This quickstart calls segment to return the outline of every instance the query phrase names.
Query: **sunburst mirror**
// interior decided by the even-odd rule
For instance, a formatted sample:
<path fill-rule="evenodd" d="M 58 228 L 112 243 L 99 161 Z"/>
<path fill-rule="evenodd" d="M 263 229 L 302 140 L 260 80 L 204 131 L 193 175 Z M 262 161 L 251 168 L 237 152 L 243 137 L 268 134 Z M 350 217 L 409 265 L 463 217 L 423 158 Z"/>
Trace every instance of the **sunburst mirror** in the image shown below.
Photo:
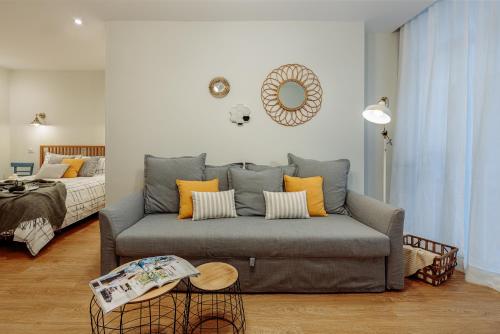
<path fill-rule="evenodd" d="M 308 121 L 317 114 L 321 107 L 322 99 L 322 89 L 319 80 L 312 70 L 300 64 L 287 64 L 274 69 L 266 78 L 262 86 L 261 95 L 263 105 L 268 115 L 275 121 L 280 124 L 287 126 L 296 126 L 304 123 Z"/>

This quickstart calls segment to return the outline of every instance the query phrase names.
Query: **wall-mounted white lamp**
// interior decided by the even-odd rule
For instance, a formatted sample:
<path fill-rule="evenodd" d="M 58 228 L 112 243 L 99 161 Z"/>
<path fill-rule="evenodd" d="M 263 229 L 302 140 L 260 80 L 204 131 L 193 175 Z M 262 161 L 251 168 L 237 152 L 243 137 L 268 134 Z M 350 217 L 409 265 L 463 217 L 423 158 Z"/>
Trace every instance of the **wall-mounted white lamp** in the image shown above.
<path fill-rule="evenodd" d="M 30 124 L 36 127 L 41 126 L 39 125 L 44 125 L 43 121 L 46 117 L 46 114 L 44 113 L 36 113 L 34 120 L 33 120 Z"/>
<path fill-rule="evenodd" d="M 368 121 L 372 123 L 384 125 L 384 127 L 381 133 L 384 139 L 384 147 L 383 170 L 383 201 L 386 202 L 387 192 L 387 149 L 388 145 L 392 145 L 392 139 L 388 136 L 388 132 L 385 127 L 385 125 L 391 122 L 392 114 L 389 108 L 389 99 L 386 97 L 381 97 L 377 103 L 377 104 L 367 106 L 362 113 L 363 117 Z"/>

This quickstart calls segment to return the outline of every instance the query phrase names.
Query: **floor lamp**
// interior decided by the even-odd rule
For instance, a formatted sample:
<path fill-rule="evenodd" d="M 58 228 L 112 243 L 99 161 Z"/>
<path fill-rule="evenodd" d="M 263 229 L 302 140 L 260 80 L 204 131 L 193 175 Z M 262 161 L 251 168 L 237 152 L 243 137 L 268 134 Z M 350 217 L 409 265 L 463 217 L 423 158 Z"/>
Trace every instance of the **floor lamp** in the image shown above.
<path fill-rule="evenodd" d="M 384 142 L 383 171 L 383 201 L 387 203 L 387 149 L 389 145 L 392 145 L 392 139 L 388 136 L 388 132 L 385 126 L 387 124 L 391 121 L 392 114 L 389 108 L 389 99 L 386 97 L 381 97 L 377 103 L 377 104 L 367 106 L 362 114 L 365 119 L 371 123 L 380 124 L 384 125 L 384 127 L 381 133 L 383 137 Z"/>

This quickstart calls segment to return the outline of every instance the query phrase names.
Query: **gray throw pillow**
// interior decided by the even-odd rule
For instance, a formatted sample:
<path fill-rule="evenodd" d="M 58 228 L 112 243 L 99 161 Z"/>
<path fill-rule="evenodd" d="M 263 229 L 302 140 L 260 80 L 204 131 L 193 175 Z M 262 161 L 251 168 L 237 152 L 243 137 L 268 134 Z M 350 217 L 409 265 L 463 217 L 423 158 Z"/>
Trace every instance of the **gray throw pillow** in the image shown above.
<path fill-rule="evenodd" d="M 320 161 L 301 158 L 289 153 L 288 158 L 289 164 L 295 164 L 297 167 L 297 176 L 302 177 L 323 176 L 323 187 L 325 208 L 328 213 L 334 213 L 345 214 L 346 210 L 344 206 L 347 190 L 348 175 L 350 167 L 350 162 L 346 159 L 342 159 L 330 161 Z"/>
<path fill-rule="evenodd" d="M 275 166 L 261 165 L 250 163 L 245 163 L 245 168 L 249 170 L 258 171 L 260 171 L 271 168 L 280 168 L 284 174 L 282 175 L 295 176 L 297 167 L 296 165 L 289 165 Z"/>
<path fill-rule="evenodd" d="M 221 166 L 216 166 L 206 165 L 205 170 L 205 180 L 211 180 L 217 178 L 219 181 L 219 191 L 224 191 L 229 190 L 228 171 L 230 167 L 243 168 L 243 163 L 233 163 Z"/>
<path fill-rule="evenodd" d="M 85 161 L 84 162 L 78 173 L 78 176 L 83 177 L 91 177 L 95 175 L 100 157 L 98 156 L 85 156 L 81 158 Z"/>
<path fill-rule="evenodd" d="M 147 214 L 154 213 L 174 213 L 179 211 L 179 196 L 176 181 L 177 179 L 186 180 L 203 180 L 205 165 L 206 154 L 204 153 L 194 157 L 165 158 L 157 157 L 150 155 L 145 155 L 145 167 L 144 171 L 145 179 L 144 193 L 145 205 L 145 211 Z"/>
<path fill-rule="evenodd" d="M 235 191 L 235 202 L 238 215 L 245 216 L 265 216 L 266 211 L 265 200 L 263 191 L 276 192 L 282 191 L 283 179 L 283 174 L 280 168 L 272 168 L 261 171 L 252 171 L 233 167 L 229 169 L 229 174 L 230 185 Z"/>

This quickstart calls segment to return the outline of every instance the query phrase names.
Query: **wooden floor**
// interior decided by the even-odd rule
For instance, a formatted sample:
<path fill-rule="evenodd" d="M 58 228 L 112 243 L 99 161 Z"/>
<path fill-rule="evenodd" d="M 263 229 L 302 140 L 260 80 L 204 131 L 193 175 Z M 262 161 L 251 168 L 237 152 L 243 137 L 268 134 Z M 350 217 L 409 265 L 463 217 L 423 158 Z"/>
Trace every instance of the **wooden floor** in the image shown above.
<path fill-rule="evenodd" d="M 377 294 L 288 295 L 244 295 L 247 320 L 247 333 L 466 333 L 500 333 L 500 293 L 488 288 L 465 283 L 462 273 L 457 273 L 448 283 L 438 288 L 419 282 L 407 280 L 404 292 L 389 292 Z M 88 285 L 89 280 L 99 275 L 99 224 L 95 217 L 68 229 L 56 237 L 38 256 L 33 258 L 23 245 L 0 242 L 0 334 L 35 333 L 90 333 L 88 306 L 91 294 Z"/>

